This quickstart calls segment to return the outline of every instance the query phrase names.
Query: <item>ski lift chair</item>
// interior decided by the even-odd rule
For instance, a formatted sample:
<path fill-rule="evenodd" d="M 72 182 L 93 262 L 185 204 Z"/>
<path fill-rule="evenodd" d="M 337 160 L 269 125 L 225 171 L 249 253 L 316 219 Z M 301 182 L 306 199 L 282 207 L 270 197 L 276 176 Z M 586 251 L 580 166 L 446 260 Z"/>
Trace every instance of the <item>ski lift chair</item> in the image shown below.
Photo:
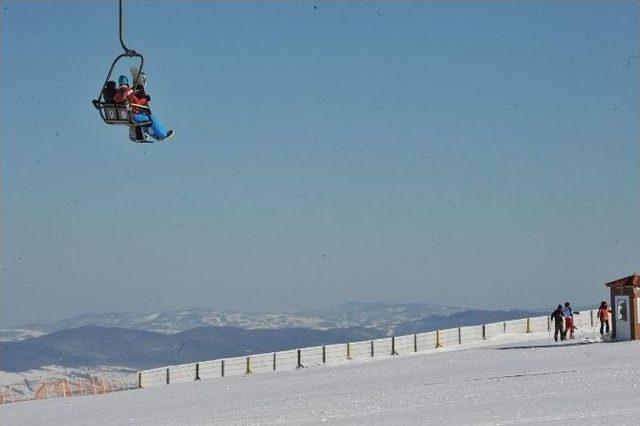
<path fill-rule="evenodd" d="M 130 102 L 118 103 L 114 102 L 114 96 L 116 89 L 116 82 L 110 78 L 116 65 L 123 57 L 138 57 L 141 61 L 132 87 L 136 87 L 141 74 L 144 61 L 142 55 L 134 51 L 129 50 L 119 55 L 114 61 L 108 73 L 104 84 L 97 99 L 92 100 L 93 105 L 98 111 L 104 122 L 111 125 L 125 125 L 130 127 L 130 141 L 137 143 L 153 143 L 153 141 L 147 140 L 143 129 L 151 125 L 151 120 L 140 122 L 136 122 L 133 118 L 134 113 L 132 108 L 147 110 L 150 115 L 152 111 L 147 106 L 132 104 Z"/>

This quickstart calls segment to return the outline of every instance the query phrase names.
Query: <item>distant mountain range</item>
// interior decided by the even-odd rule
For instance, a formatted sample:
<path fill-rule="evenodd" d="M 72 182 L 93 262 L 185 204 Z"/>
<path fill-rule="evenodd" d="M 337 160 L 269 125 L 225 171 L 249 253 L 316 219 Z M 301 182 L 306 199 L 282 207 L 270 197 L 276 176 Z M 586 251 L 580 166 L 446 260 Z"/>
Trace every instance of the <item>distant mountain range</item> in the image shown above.
<path fill-rule="evenodd" d="M 280 313 L 224 311 L 208 308 L 199 308 L 143 313 L 91 313 L 75 316 L 48 324 L 31 324 L 0 331 L 0 339 L 4 341 L 17 341 L 24 337 L 85 326 L 116 327 L 151 331 L 168 334 L 177 333 L 199 327 L 235 327 L 247 329 L 263 329 L 306 328 L 316 330 L 325 330 L 337 328 L 363 327 L 381 329 L 390 334 L 396 326 L 405 322 L 417 320 L 430 315 L 447 315 L 466 310 L 458 307 L 448 307 L 425 303 L 394 303 L 380 302 L 370 303 L 351 302 L 335 307 L 312 310 Z"/>
<path fill-rule="evenodd" d="M 20 327 L 20 334 L 15 330 L 4 330 L 12 336 L 36 336 L 19 341 L 7 341 L 0 343 L 1 369 L 5 371 L 22 372 L 50 365 L 73 367 L 109 367 L 150 368 L 163 365 L 274 351 L 326 344 L 363 340 L 391 335 L 409 334 L 453 327 L 486 323 L 546 314 L 538 312 L 513 310 L 509 311 L 469 310 L 425 304 L 349 303 L 335 308 L 291 314 L 253 313 L 226 313 L 204 308 L 146 314 L 93 314 L 73 317 L 50 325 Z M 201 326 L 212 322 L 225 324 L 221 326 Z M 227 325 L 240 322 L 244 327 Z"/>
<path fill-rule="evenodd" d="M 3 371 L 19 372 L 51 365 L 59 365 L 69 367 L 95 367 L 112 366 L 136 368 L 150 368 L 163 365 L 198 361 L 249 354 L 284 350 L 294 348 L 369 339 L 380 335 L 376 329 L 356 328 L 321 330 L 298 328 L 251 330 L 231 327 L 202 327 L 170 335 L 147 331 L 109 327 L 86 326 L 78 328 L 59 331 L 23 341 L 0 343 Z"/>
<path fill-rule="evenodd" d="M 464 311 L 454 313 L 450 315 L 433 315 L 417 320 L 408 322 L 397 326 L 394 330 L 394 335 L 400 335 L 417 333 L 425 331 L 455 327 L 485 324 L 523 318 L 547 315 L 549 313 L 520 310 L 498 311 L 468 309 Z"/>

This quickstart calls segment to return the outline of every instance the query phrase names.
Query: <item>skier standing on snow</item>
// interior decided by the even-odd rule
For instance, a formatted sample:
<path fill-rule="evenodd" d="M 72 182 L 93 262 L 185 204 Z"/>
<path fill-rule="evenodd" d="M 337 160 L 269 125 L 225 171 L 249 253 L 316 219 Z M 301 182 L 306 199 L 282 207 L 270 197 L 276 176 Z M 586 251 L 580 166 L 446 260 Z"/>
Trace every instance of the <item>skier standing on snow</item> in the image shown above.
<path fill-rule="evenodd" d="M 600 321 L 600 333 L 602 337 L 604 335 L 605 327 L 606 325 L 606 331 L 607 335 L 610 331 L 609 316 L 609 309 L 606 301 L 603 301 L 600 306 L 598 312 L 598 317 Z"/>
<path fill-rule="evenodd" d="M 573 311 L 571 307 L 569 302 L 565 302 L 563 313 L 565 321 L 565 339 L 569 333 L 568 339 L 574 339 L 574 330 Z"/>
<path fill-rule="evenodd" d="M 566 335 L 563 331 L 564 315 L 562 305 L 558 305 L 557 309 L 551 314 L 550 319 L 554 322 L 555 326 L 554 339 L 557 343 L 559 334 L 563 341 Z"/>

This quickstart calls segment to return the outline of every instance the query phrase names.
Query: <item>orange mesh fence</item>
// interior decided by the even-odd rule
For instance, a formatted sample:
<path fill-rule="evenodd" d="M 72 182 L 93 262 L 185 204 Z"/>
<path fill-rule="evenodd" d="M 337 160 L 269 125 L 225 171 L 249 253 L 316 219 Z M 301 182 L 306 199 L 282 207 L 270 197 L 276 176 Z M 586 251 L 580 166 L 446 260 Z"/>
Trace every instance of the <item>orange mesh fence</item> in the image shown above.
<path fill-rule="evenodd" d="M 19 402 L 52 398 L 61 398 L 105 394 L 138 388 L 135 383 L 120 380 L 94 376 L 81 378 L 52 378 L 46 379 L 40 382 L 28 382 L 4 386 L 0 386 L 0 404 Z"/>

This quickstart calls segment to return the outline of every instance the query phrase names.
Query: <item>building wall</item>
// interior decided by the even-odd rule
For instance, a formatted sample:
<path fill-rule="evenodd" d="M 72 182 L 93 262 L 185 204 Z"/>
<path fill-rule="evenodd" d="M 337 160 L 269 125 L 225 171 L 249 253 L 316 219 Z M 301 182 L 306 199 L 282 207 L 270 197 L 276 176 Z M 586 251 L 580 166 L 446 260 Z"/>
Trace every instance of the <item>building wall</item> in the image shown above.
<path fill-rule="evenodd" d="M 614 296 L 620 295 L 629 296 L 630 298 L 630 304 L 629 308 L 630 312 L 631 328 L 631 340 L 640 340 L 639 306 L 640 288 L 636 287 L 621 287 L 619 288 L 611 288 L 611 297 L 610 304 L 612 311 L 612 329 L 614 336 L 617 335 L 617 328 L 616 319 L 617 315 Z"/>

